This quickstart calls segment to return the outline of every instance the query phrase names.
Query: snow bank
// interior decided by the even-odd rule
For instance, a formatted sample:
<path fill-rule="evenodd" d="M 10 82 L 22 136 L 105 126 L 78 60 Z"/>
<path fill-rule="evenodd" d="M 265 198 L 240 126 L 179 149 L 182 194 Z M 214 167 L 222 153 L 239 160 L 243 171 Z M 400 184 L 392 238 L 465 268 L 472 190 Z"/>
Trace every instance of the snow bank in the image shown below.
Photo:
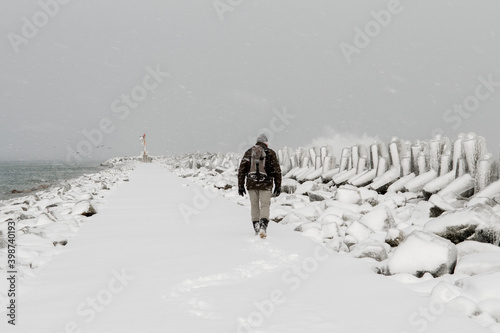
<path fill-rule="evenodd" d="M 87 174 L 75 179 L 64 182 L 59 185 L 32 195 L 3 201 L 0 210 L 0 256 L 5 255 L 6 248 L 2 249 L 3 239 L 2 234 L 6 234 L 7 226 L 7 221 L 15 221 L 18 231 L 18 263 L 21 277 L 31 276 L 30 270 L 43 266 L 59 253 L 59 248 L 66 246 L 77 233 L 88 218 L 97 213 L 97 208 L 110 190 L 114 188 L 120 183 L 127 180 L 135 164 L 127 158 L 114 158 L 102 164 L 111 168 L 95 174 Z"/>

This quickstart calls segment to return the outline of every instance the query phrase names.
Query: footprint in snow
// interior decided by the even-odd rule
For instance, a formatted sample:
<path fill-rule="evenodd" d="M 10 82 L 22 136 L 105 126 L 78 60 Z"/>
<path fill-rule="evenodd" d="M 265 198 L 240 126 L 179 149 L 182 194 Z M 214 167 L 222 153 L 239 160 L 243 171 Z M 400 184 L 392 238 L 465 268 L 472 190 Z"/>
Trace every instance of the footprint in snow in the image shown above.
<path fill-rule="evenodd" d="M 255 278 L 267 272 L 287 267 L 299 257 L 297 254 L 288 254 L 265 243 L 261 242 L 255 249 L 266 253 L 264 259 L 254 260 L 238 266 L 228 271 L 185 280 L 172 288 L 162 297 L 165 302 L 172 303 L 179 303 L 183 304 L 187 307 L 187 311 L 197 316 L 209 319 L 216 319 L 214 314 L 210 311 L 211 305 L 193 294 L 199 294 L 200 289 L 213 287 L 223 285 L 235 285 L 243 282 L 247 282 L 249 278 Z"/>

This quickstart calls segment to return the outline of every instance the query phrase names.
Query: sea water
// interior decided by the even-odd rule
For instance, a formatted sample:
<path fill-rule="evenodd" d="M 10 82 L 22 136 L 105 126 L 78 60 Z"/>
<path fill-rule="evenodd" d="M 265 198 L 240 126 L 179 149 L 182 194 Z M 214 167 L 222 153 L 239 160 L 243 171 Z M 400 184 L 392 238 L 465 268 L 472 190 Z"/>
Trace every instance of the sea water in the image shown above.
<path fill-rule="evenodd" d="M 0 162 L 0 200 L 4 200 L 20 196 L 25 196 L 51 186 L 56 185 L 64 181 L 82 176 L 84 174 L 89 174 L 98 172 L 106 168 L 96 164 L 78 165 L 70 166 L 60 162 L 37 162 L 17 161 L 15 162 Z M 12 193 L 14 192 L 23 192 L 21 193 Z"/>

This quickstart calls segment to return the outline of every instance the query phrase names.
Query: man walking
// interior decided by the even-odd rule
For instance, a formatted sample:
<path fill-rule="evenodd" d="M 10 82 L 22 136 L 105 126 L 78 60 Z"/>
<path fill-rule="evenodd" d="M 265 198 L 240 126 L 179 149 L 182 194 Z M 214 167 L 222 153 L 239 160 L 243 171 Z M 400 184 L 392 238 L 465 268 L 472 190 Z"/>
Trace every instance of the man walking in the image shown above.
<path fill-rule="evenodd" d="M 238 176 L 238 191 L 239 195 L 244 196 L 246 192 L 245 189 L 245 180 L 251 204 L 251 218 L 256 235 L 260 235 L 261 238 L 266 238 L 267 234 L 267 228 L 269 221 L 271 195 L 279 196 L 281 192 L 281 169 L 276 154 L 273 150 L 268 148 L 268 140 L 266 135 L 262 134 L 258 136 L 256 144 L 245 152 L 239 167 Z M 273 186 L 274 182 L 274 191 L 272 192 Z"/>

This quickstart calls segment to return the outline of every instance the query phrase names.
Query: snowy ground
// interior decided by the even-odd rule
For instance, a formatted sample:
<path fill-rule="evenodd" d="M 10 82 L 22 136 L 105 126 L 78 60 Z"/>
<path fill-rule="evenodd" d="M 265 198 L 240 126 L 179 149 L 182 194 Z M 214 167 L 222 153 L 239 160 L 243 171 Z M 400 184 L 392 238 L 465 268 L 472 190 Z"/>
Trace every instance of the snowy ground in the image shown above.
<path fill-rule="evenodd" d="M 413 288 L 387 277 L 375 274 L 373 262 L 356 259 L 330 250 L 292 230 L 288 225 L 270 224 L 268 239 L 262 240 L 253 236 L 247 206 L 238 205 L 188 180 L 179 177 L 154 164 L 138 164 L 129 176 L 122 174 L 122 180 L 128 177 L 129 182 L 120 182 L 97 201 L 98 214 L 79 220 L 77 232 L 65 247 L 57 246 L 58 254 L 52 256 L 29 274 L 26 267 L 18 287 L 17 326 L 7 325 L 5 312 L 0 325 L 2 332 L 281 332 L 490 332 L 496 329 L 493 325 L 487 330 L 471 319 L 445 305 L 459 293 L 448 280 L 437 289 L 435 278 L 416 279 Z M 498 276 L 486 276 L 483 281 L 466 281 L 460 286 L 477 296 L 480 285 L 495 286 Z M 38 247 L 41 239 L 35 239 L 23 247 L 39 253 L 47 253 Z M 4 312 L 7 285 L 0 285 Z M 75 218 L 65 218 L 60 211 L 60 218 L 68 225 Z M 497 303 L 491 302 L 490 308 L 495 311 Z M 433 290 L 433 297 L 427 297 L 429 290 Z M 44 237 L 51 233 L 46 228 Z M 464 303 L 458 306 L 463 311 Z"/>

